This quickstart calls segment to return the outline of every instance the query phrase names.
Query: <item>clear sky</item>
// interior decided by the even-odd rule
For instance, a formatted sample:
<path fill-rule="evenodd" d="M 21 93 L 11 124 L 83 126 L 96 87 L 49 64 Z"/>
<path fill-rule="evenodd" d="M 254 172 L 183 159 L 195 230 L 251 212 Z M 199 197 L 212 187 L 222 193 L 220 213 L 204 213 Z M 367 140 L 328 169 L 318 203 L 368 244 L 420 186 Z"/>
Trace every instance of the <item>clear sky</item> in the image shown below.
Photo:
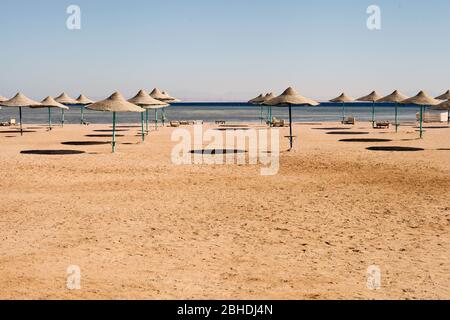
<path fill-rule="evenodd" d="M 150 89 L 157 86 L 167 90 L 174 96 L 192 101 L 215 100 L 247 100 L 262 92 L 272 91 L 278 93 L 291 84 L 303 94 L 316 99 L 332 98 L 344 90 L 355 97 L 376 89 L 385 95 L 397 88 L 411 95 L 423 88 L 432 94 L 439 94 L 450 87 L 450 0 L 279 0 L 113 0 L 0 0 L 0 94 L 9 97 L 19 90 L 36 99 L 66 91 L 74 96 L 81 92 L 93 98 L 102 98 L 119 89 L 128 97 L 141 88 Z M 71 3 L 81 7 L 81 30 L 70 30 L 66 28 L 67 8 Z M 366 12 L 369 5 L 378 5 L 381 10 L 381 31 L 370 31 L 365 24 L 369 16 Z"/>

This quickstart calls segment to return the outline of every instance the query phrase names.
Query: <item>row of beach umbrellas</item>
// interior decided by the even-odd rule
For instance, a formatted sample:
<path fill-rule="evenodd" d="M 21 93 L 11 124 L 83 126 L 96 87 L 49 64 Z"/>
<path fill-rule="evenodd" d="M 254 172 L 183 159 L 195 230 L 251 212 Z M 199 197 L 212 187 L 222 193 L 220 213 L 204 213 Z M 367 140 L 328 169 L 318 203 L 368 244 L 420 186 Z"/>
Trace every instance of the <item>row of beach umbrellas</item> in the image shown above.
<path fill-rule="evenodd" d="M 335 103 L 342 103 L 342 112 L 343 120 L 345 120 L 345 108 L 346 104 L 357 101 L 364 102 L 372 102 L 372 125 L 375 126 L 375 113 L 376 103 L 393 103 L 395 106 L 395 123 L 396 131 L 398 132 L 399 123 L 398 118 L 398 105 L 416 105 L 420 106 L 420 137 L 423 138 L 423 120 L 424 108 L 428 106 L 433 106 L 439 110 L 448 110 L 450 118 L 450 90 L 435 98 L 433 98 L 423 91 L 420 91 L 416 96 L 409 98 L 396 89 L 394 92 L 384 97 L 380 95 L 375 91 L 371 92 L 370 94 L 357 99 L 351 97 L 344 93 L 329 101 Z M 262 94 L 249 101 L 249 104 L 261 105 L 261 122 L 263 118 L 263 106 L 266 105 L 269 109 L 269 123 L 272 123 L 271 107 L 275 105 L 289 105 L 289 115 L 290 123 L 292 122 L 292 105 L 316 106 L 320 103 L 304 97 L 300 95 L 292 88 L 288 88 L 284 93 L 275 99 L 272 93 Z M 290 143 L 292 149 L 292 125 L 290 124 Z"/>
<path fill-rule="evenodd" d="M 27 97 L 21 92 L 17 93 L 14 97 L 8 100 L 0 95 L 0 106 L 19 108 L 20 128 L 21 135 L 23 135 L 22 108 L 28 107 L 33 108 L 48 108 L 48 118 L 49 128 L 51 128 L 51 109 L 56 108 L 62 110 L 62 125 L 64 125 L 64 111 L 70 108 L 67 106 L 81 106 L 81 122 L 84 123 L 83 113 L 85 107 L 90 110 L 112 112 L 113 114 L 113 132 L 112 151 L 115 152 L 116 113 L 123 112 L 141 112 L 141 128 L 142 140 L 145 141 L 145 133 L 149 132 L 148 124 L 149 120 L 148 112 L 150 108 L 155 110 L 155 128 L 158 129 L 158 109 L 163 109 L 169 106 L 170 103 L 181 102 L 179 100 L 170 96 L 170 95 L 156 88 L 149 94 L 144 90 L 140 90 L 135 96 L 127 101 L 118 91 L 108 98 L 99 102 L 95 102 L 81 94 L 76 100 L 64 93 L 56 98 L 50 96 L 39 102 L 33 100 Z M 146 128 L 144 131 L 144 112 L 146 115 Z M 163 113 L 163 125 L 165 116 Z"/>

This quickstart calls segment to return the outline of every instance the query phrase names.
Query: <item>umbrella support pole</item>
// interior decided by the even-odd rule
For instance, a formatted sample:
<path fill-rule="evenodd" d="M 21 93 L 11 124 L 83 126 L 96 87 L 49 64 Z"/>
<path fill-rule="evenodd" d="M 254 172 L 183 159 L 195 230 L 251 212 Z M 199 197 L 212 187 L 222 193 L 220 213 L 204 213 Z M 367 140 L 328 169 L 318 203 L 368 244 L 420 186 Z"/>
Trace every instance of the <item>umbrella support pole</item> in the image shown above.
<path fill-rule="evenodd" d="M 64 127 L 65 117 L 65 111 L 66 110 L 62 109 L 62 116 L 61 121 L 62 127 Z"/>
<path fill-rule="evenodd" d="M 447 121 L 449 125 L 450 123 L 450 109 L 448 112 L 448 118 Z"/>
<path fill-rule="evenodd" d="M 113 112 L 113 126 L 112 143 L 112 153 L 115 153 L 116 139 L 116 114 L 117 113 Z"/>
<path fill-rule="evenodd" d="M 346 111 L 345 108 L 345 101 L 342 105 L 342 121 L 344 124 L 345 120 Z"/>
<path fill-rule="evenodd" d="M 149 132 L 149 112 L 147 108 L 145 112 L 146 113 L 145 118 L 146 116 L 146 134 L 150 133 Z"/>
<path fill-rule="evenodd" d="M 162 126 L 165 127 L 165 108 L 163 108 L 162 111 Z"/>
<path fill-rule="evenodd" d="M 289 135 L 290 143 L 290 147 L 289 151 L 291 151 L 293 148 L 293 138 L 292 121 L 292 106 L 293 105 L 289 104 L 289 116 L 290 132 L 290 137 Z"/>
<path fill-rule="evenodd" d="M 144 114 L 145 113 L 141 112 L 141 131 L 142 141 L 145 141 L 145 137 L 144 124 Z"/>
<path fill-rule="evenodd" d="M 158 111 L 159 110 L 155 109 L 155 130 L 158 130 Z"/>
<path fill-rule="evenodd" d="M 373 102 L 372 107 L 372 126 L 374 129 L 375 125 L 375 102 Z"/>
<path fill-rule="evenodd" d="M 80 110 L 81 114 L 80 120 L 80 124 L 84 124 L 84 106 L 81 106 Z"/>
<path fill-rule="evenodd" d="M 396 133 L 398 133 L 399 124 L 398 119 L 398 103 L 396 103 L 395 108 L 395 125 Z"/>
<path fill-rule="evenodd" d="M 48 111 L 48 118 L 49 130 L 52 130 L 51 114 L 51 109 L 49 106 Z"/>
<path fill-rule="evenodd" d="M 423 137 L 423 107 L 421 104 L 420 109 L 420 139 L 424 138 Z"/>
<path fill-rule="evenodd" d="M 263 123 L 263 106 L 261 106 L 260 111 L 260 119 L 262 125 Z"/>
<path fill-rule="evenodd" d="M 22 116 L 22 107 L 19 107 L 19 116 L 20 128 L 21 136 L 23 136 L 23 131 Z"/>

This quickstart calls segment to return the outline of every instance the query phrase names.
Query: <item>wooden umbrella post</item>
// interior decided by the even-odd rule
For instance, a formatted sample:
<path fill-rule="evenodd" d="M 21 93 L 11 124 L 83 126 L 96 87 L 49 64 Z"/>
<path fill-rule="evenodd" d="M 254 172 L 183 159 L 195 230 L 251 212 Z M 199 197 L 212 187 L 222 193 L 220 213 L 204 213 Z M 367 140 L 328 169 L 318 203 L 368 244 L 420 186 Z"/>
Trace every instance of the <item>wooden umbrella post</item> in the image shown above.
<path fill-rule="evenodd" d="M 262 125 L 263 123 L 263 107 L 261 104 L 260 111 L 260 119 Z"/>
<path fill-rule="evenodd" d="M 346 115 L 345 108 L 345 102 L 343 102 L 342 105 L 342 121 L 345 122 L 345 113 Z"/>
<path fill-rule="evenodd" d="M 146 116 L 145 114 L 146 120 L 146 134 L 150 133 L 149 132 L 149 112 L 147 108 L 145 112 Z"/>
<path fill-rule="evenodd" d="M 396 133 L 398 133 L 399 124 L 398 119 L 398 103 L 395 103 L 395 123 Z"/>
<path fill-rule="evenodd" d="M 80 110 L 81 113 L 80 124 L 84 124 L 84 107 L 82 104 Z"/>
<path fill-rule="evenodd" d="M 293 146 L 293 138 L 292 121 L 292 106 L 293 105 L 289 104 L 289 115 L 290 131 L 290 138 L 289 136 L 290 142 L 290 147 L 289 151 L 292 150 Z"/>
<path fill-rule="evenodd" d="M 159 110 L 155 109 L 155 130 L 158 130 L 158 111 Z"/>
<path fill-rule="evenodd" d="M 61 121 L 62 127 L 64 127 L 65 117 L 65 110 L 64 109 L 60 109 L 62 110 L 62 116 Z"/>
<path fill-rule="evenodd" d="M 165 108 L 162 108 L 162 126 L 165 127 Z"/>
<path fill-rule="evenodd" d="M 375 101 L 373 101 L 372 110 L 372 127 L 375 127 Z"/>
<path fill-rule="evenodd" d="M 21 136 L 23 136 L 23 131 L 22 116 L 22 107 L 19 107 L 19 116 L 20 128 Z"/>
<path fill-rule="evenodd" d="M 424 138 L 423 137 L 423 105 L 421 105 L 420 108 L 420 139 Z"/>
<path fill-rule="evenodd" d="M 144 114 L 145 113 L 141 112 L 141 131 L 142 141 L 145 141 L 145 137 L 144 124 Z"/>
<path fill-rule="evenodd" d="M 112 153 L 115 153 L 116 137 L 116 112 L 113 112 L 113 126 L 112 143 Z"/>
<path fill-rule="evenodd" d="M 52 108 L 48 107 L 48 118 L 49 130 L 53 129 L 52 128 L 51 117 L 51 109 Z"/>

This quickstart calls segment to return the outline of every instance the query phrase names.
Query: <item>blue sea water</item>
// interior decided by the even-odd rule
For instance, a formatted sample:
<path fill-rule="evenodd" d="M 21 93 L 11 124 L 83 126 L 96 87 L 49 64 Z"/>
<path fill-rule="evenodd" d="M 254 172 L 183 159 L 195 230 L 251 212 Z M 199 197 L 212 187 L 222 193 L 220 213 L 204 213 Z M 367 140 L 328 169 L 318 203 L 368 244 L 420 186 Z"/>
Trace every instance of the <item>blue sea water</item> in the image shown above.
<path fill-rule="evenodd" d="M 243 103 L 177 103 L 166 109 L 166 121 L 179 120 L 202 120 L 206 122 L 213 122 L 217 120 L 221 120 L 234 123 L 245 122 L 259 123 L 261 116 L 261 107 Z M 333 122 L 342 120 L 342 104 L 323 103 L 318 107 L 293 107 L 293 121 L 298 122 Z M 372 103 L 353 103 L 346 105 L 346 115 L 356 116 L 357 121 L 370 121 L 372 117 Z M 23 123 L 27 124 L 48 123 L 48 109 L 37 109 L 23 108 Z M 91 123 L 108 124 L 112 122 L 112 114 L 110 113 L 92 111 L 85 109 L 84 114 L 85 120 Z M 394 121 L 395 117 L 394 106 L 389 104 L 376 104 L 376 119 Z M 399 106 L 399 118 L 401 122 L 411 122 L 415 121 L 419 106 Z M 65 124 L 80 124 L 80 107 L 74 106 L 65 112 Z M 0 111 L 0 121 L 7 121 L 11 118 L 19 119 L 18 108 L 9 108 L 3 107 Z M 140 114 L 122 113 L 118 115 L 118 123 L 132 123 L 140 121 Z M 288 107 L 272 107 L 272 115 L 279 119 L 288 119 Z M 57 109 L 52 109 L 52 121 L 56 124 L 61 121 L 61 111 Z M 149 118 L 154 121 L 155 115 L 154 110 L 149 110 Z M 267 117 L 267 107 L 263 107 L 263 117 Z M 160 120 L 162 113 L 160 109 L 157 114 Z"/>

